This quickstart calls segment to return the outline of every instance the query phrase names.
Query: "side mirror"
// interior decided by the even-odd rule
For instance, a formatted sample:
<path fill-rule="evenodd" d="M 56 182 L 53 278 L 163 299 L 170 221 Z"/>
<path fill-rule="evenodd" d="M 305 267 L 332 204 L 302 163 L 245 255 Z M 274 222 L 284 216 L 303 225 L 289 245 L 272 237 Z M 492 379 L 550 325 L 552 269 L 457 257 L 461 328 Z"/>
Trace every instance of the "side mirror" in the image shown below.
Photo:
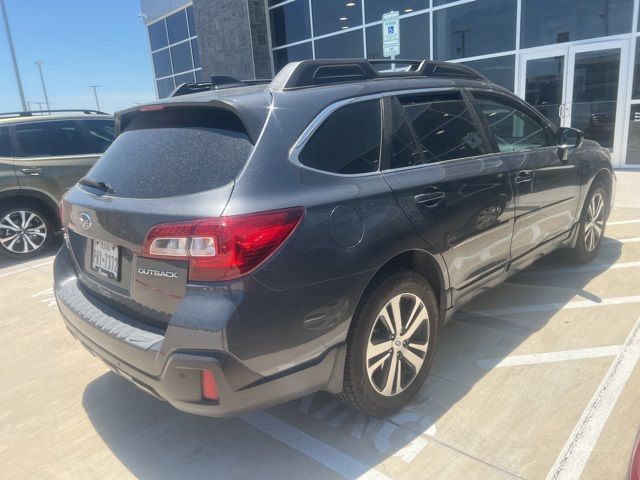
<path fill-rule="evenodd" d="M 562 127 L 557 130 L 557 139 L 558 147 L 562 149 L 577 148 L 581 145 L 583 140 L 584 136 L 582 131 L 574 128 Z"/>

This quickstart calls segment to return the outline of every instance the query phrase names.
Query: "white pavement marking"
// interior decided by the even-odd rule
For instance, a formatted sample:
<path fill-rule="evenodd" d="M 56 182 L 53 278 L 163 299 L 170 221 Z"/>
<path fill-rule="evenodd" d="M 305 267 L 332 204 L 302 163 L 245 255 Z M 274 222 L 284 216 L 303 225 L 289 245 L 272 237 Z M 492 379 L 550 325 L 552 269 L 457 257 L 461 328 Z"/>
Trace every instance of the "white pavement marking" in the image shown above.
<path fill-rule="evenodd" d="M 583 359 L 613 356 L 617 355 L 622 349 L 622 345 L 614 345 L 612 346 L 607 346 L 591 348 L 551 352 L 511 356 L 501 359 L 498 358 L 478 360 L 477 363 L 481 368 L 486 369 L 538 364 L 559 362 L 563 361 Z"/>
<path fill-rule="evenodd" d="M 30 270 L 36 268 L 49 265 L 53 263 L 53 260 L 46 262 L 21 268 L 7 272 L 3 273 L 0 273 L 0 278 Z"/>
<path fill-rule="evenodd" d="M 602 431 L 637 363 L 640 358 L 640 318 L 638 318 L 619 352 L 582 415 L 556 461 L 547 476 L 547 480 L 575 479 L 580 478 Z"/>
<path fill-rule="evenodd" d="M 604 298 L 599 301 L 587 300 L 583 300 L 564 303 L 559 302 L 555 303 L 528 305 L 517 307 L 509 307 L 493 309 L 467 310 L 470 313 L 488 316 L 512 315 L 517 314 L 541 312 L 562 310 L 567 309 L 586 308 L 625 304 L 640 303 L 640 295 L 634 296 L 617 297 L 609 298 Z"/>
<path fill-rule="evenodd" d="M 30 296 L 30 298 L 35 298 L 48 293 L 52 293 L 53 292 L 53 288 L 49 288 L 47 289 L 37 293 Z"/>
<path fill-rule="evenodd" d="M 351 479 L 361 478 L 367 480 L 376 480 L 389 479 L 389 477 L 374 468 L 370 468 L 361 462 L 339 450 L 268 414 L 261 411 L 257 411 L 241 416 L 242 420 L 249 425 L 296 450 L 346 478 Z"/>
<path fill-rule="evenodd" d="M 633 237 L 631 238 L 620 239 L 610 238 L 605 238 L 606 243 L 612 243 L 610 244 L 617 243 L 633 243 L 640 242 L 640 237 Z"/>
<path fill-rule="evenodd" d="M 568 274 L 575 273 L 599 271 L 632 268 L 640 268 L 640 261 L 636 262 L 626 262 L 611 264 L 605 264 L 601 263 L 589 264 L 581 266 L 561 268 L 550 268 L 534 269 L 520 273 L 519 276 L 524 277 L 547 275 Z"/>
<path fill-rule="evenodd" d="M 617 221 L 607 222 L 606 225 L 616 225 L 633 224 L 640 223 L 640 219 L 634 219 L 632 220 L 627 220 Z"/>

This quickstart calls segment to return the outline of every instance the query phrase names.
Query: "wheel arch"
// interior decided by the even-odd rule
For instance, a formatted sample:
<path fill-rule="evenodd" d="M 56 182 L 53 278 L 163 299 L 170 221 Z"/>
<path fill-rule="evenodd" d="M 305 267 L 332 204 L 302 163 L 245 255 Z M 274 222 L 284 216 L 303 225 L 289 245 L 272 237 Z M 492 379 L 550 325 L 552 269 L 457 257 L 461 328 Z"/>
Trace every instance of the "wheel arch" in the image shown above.
<path fill-rule="evenodd" d="M 45 194 L 37 191 L 25 189 L 14 189 L 16 190 L 11 190 L 0 192 L 0 201 L 3 206 L 10 204 L 14 204 L 24 202 L 30 205 L 37 206 L 43 209 L 48 214 L 55 225 L 56 229 L 60 229 L 61 225 L 57 206 L 54 200 Z"/>

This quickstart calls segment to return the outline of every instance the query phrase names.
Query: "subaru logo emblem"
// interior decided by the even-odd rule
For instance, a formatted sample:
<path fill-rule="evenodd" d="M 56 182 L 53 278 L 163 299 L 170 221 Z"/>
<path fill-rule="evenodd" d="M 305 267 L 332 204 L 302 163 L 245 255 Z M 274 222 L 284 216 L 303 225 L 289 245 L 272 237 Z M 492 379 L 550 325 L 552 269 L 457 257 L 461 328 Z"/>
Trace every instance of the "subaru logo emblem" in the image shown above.
<path fill-rule="evenodd" d="M 83 212 L 79 214 L 79 222 L 82 229 L 88 229 L 91 227 L 92 223 L 90 215 L 87 213 Z"/>

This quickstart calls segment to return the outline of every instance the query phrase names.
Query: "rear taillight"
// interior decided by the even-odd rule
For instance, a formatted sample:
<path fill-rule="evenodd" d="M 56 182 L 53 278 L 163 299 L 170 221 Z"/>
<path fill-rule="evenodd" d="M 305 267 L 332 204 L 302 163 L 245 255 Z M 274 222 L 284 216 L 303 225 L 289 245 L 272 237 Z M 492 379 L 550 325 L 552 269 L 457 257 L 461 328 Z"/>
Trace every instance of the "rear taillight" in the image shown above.
<path fill-rule="evenodd" d="M 287 209 L 244 215 L 195 220 L 184 222 L 175 222 L 154 226 L 147 234 L 143 248 L 144 257 L 189 261 L 189 281 L 212 281 L 233 279 L 248 273 L 262 263 L 280 247 L 300 222 L 304 214 L 302 206 Z"/>

